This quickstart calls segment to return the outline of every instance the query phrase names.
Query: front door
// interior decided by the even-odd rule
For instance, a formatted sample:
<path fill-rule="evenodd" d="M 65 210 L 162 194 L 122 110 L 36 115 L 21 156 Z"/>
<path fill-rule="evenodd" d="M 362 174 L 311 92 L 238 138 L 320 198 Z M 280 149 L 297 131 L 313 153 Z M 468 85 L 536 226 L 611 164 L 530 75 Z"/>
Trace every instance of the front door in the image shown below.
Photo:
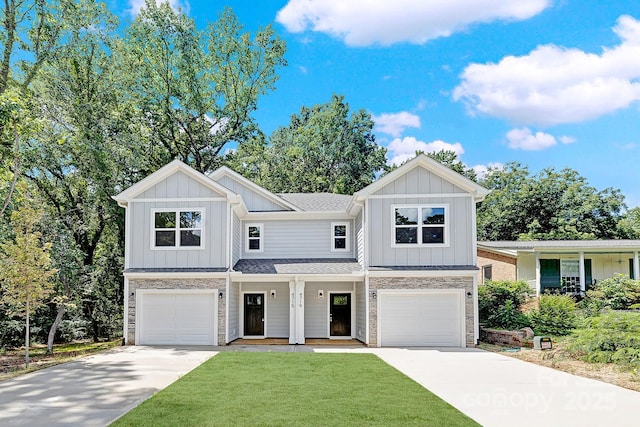
<path fill-rule="evenodd" d="M 244 336 L 264 336 L 264 294 L 244 294 Z"/>
<path fill-rule="evenodd" d="M 331 294 L 330 303 L 330 336 L 351 336 L 351 294 L 347 293 L 341 294 Z"/>

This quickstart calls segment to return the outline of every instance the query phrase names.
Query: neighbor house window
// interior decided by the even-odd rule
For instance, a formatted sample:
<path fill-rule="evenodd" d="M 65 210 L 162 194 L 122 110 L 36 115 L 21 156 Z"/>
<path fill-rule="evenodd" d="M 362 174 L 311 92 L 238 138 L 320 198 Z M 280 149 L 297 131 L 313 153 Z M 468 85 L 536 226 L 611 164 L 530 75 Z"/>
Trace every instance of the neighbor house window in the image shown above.
<path fill-rule="evenodd" d="M 153 246 L 156 248 L 201 248 L 203 245 L 202 236 L 203 238 L 203 210 L 187 209 L 183 210 L 159 210 L 153 211 L 154 242 Z"/>
<path fill-rule="evenodd" d="M 561 283 L 562 287 L 565 292 L 580 292 L 580 273 L 579 260 L 573 259 L 561 259 L 560 262 Z"/>
<path fill-rule="evenodd" d="M 486 265 L 482 267 L 483 277 L 483 283 L 485 283 L 487 281 L 491 281 L 492 279 L 492 265 Z"/>
<path fill-rule="evenodd" d="M 246 224 L 246 252 L 259 252 L 263 251 L 263 224 Z"/>
<path fill-rule="evenodd" d="M 398 246 L 412 245 L 427 246 L 441 246 L 448 245 L 447 236 L 448 232 L 447 215 L 447 206 L 441 205 L 423 205 L 419 206 L 396 206 L 392 207 L 394 224 L 393 231 L 393 242 Z"/>
<path fill-rule="evenodd" d="M 349 250 L 349 230 L 348 223 L 332 223 L 331 226 L 331 251 L 337 252 Z"/>

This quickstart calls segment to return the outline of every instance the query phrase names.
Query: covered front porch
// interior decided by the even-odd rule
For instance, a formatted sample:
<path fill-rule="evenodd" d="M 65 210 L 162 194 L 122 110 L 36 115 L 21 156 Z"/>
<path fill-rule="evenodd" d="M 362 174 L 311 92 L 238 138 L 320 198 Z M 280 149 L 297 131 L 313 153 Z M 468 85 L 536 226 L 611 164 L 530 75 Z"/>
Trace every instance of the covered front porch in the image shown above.
<path fill-rule="evenodd" d="M 227 343 L 243 340 L 267 342 L 271 340 L 285 341 L 289 344 L 307 344 L 310 339 L 338 341 L 343 340 L 355 340 L 366 342 L 366 298 L 364 274 L 352 271 L 360 266 L 356 263 L 339 261 L 322 263 L 285 260 L 252 260 L 250 265 L 237 264 L 230 276 L 227 293 Z M 334 274 L 308 272 L 317 269 L 319 263 L 326 271 L 337 270 Z"/>
<path fill-rule="evenodd" d="M 555 241 L 515 241 L 479 242 L 478 247 L 498 255 L 509 257 L 516 260 L 516 279 L 526 281 L 538 295 L 546 291 L 583 295 L 592 286 L 601 280 L 613 277 L 618 274 L 625 275 L 633 279 L 640 279 L 640 240 L 600 240 L 578 241 L 559 240 Z"/>

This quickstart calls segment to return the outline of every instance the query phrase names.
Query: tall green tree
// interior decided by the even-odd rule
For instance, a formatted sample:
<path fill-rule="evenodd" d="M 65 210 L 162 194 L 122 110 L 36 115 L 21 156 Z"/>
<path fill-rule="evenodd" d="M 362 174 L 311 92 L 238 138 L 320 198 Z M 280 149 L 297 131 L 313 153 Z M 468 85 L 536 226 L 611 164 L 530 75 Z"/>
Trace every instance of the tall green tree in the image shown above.
<path fill-rule="evenodd" d="M 619 190 L 608 188 L 600 191 L 589 185 L 586 179 L 568 167 L 558 171 L 553 168 L 547 168 L 532 176 L 528 168 L 516 163 L 509 163 L 502 169 L 491 169 L 481 183 L 492 191 L 481 204 L 478 210 L 478 239 L 483 240 L 511 240 L 614 239 L 620 237 L 617 225 L 624 207 L 624 197 Z"/>
<path fill-rule="evenodd" d="M 122 53 L 128 76 L 126 85 L 131 88 L 130 98 L 140 110 L 138 125 L 148 130 L 149 138 L 156 145 L 150 145 L 148 156 L 158 167 L 177 157 L 203 173 L 218 166 L 225 146 L 230 142 L 243 143 L 256 134 L 257 127 L 251 115 L 257 108 L 259 97 L 273 89 L 278 78 L 277 70 L 286 64 L 284 58 L 285 44 L 275 33 L 272 27 L 268 26 L 254 34 L 243 32 L 242 26 L 230 8 L 224 9 L 217 21 L 209 25 L 205 32 L 198 31 L 192 19 L 174 9 L 166 2 L 157 5 L 155 0 L 147 0 L 145 6 L 126 32 L 125 49 Z"/>
<path fill-rule="evenodd" d="M 101 3 L 74 16 L 65 45 L 42 69 L 37 79 L 33 83 L 33 91 L 40 101 L 38 113 L 43 118 L 43 129 L 25 151 L 26 169 L 24 174 L 37 190 L 37 194 L 49 208 L 50 225 L 60 241 L 54 245 L 56 262 L 72 262 L 78 273 L 73 275 L 65 268 L 61 269 L 56 288 L 56 314 L 52 320 L 51 337 L 55 336 L 55 331 L 70 303 L 78 304 L 89 322 L 89 334 L 95 339 L 118 326 L 113 327 L 97 319 L 104 317 L 96 308 L 104 293 L 122 286 L 120 274 L 112 269 L 107 278 L 97 274 L 102 255 L 121 268 L 123 246 L 121 241 L 110 236 L 124 236 L 124 224 L 121 211 L 111 198 L 137 178 L 136 173 L 146 161 L 139 146 L 137 134 L 130 124 L 135 111 L 120 101 L 126 97 L 122 91 L 121 75 L 113 54 L 119 49 L 119 40 L 114 36 L 117 22 Z M 115 294 L 109 303 L 117 310 L 121 302 Z"/>
<path fill-rule="evenodd" d="M 12 212 L 11 220 L 14 236 L 13 240 L 6 241 L 0 244 L 0 279 L 2 283 L 2 302 L 10 307 L 11 312 L 25 317 L 25 365 L 29 367 L 30 321 L 30 314 L 47 300 L 53 291 L 53 284 L 52 277 L 57 271 L 51 267 L 50 250 L 52 244 L 41 241 L 42 236 L 37 227 L 43 213 L 27 203 L 20 208 Z"/>
<path fill-rule="evenodd" d="M 372 131 L 374 124 L 369 113 L 364 110 L 351 111 L 343 96 L 334 95 L 330 102 L 309 107 L 302 107 L 299 113 L 293 115 L 288 126 L 279 128 L 272 134 L 267 145 L 262 145 L 259 138 L 252 144 L 241 146 L 235 154 L 229 157 L 231 166 L 273 192 L 325 192 L 345 194 L 352 194 L 374 181 L 376 174 L 386 169 L 386 149 L 376 144 Z"/>
<path fill-rule="evenodd" d="M 618 228 L 620 233 L 622 237 L 632 239 L 640 239 L 640 207 L 635 207 L 635 208 L 628 210 L 620 220 L 618 223 Z"/>

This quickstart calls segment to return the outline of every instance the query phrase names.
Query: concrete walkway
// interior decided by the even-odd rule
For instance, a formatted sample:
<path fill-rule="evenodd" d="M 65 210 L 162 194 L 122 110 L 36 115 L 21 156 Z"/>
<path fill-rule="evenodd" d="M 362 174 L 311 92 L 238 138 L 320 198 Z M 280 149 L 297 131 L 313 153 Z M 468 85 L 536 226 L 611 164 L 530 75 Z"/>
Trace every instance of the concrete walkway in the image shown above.
<path fill-rule="evenodd" d="M 183 348 L 138 347 L 128 346 L 24 375 L 0 383 L 0 426 L 105 426 L 152 395 L 216 354 L 213 348 Z"/>
<path fill-rule="evenodd" d="M 640 425 L 640 393 L 602 382 L 573 375 L 498 354 L 475 349 L 408 349 L 385 348 L 352 350 L 358 352 L 372 352 L 391 365 L 481 424 L 487 427 L 524 427 L 557 426 L 569 427 L 634 426 Z M 343 349 L 315 349 L 319 351 L 343 352 Z"/>

